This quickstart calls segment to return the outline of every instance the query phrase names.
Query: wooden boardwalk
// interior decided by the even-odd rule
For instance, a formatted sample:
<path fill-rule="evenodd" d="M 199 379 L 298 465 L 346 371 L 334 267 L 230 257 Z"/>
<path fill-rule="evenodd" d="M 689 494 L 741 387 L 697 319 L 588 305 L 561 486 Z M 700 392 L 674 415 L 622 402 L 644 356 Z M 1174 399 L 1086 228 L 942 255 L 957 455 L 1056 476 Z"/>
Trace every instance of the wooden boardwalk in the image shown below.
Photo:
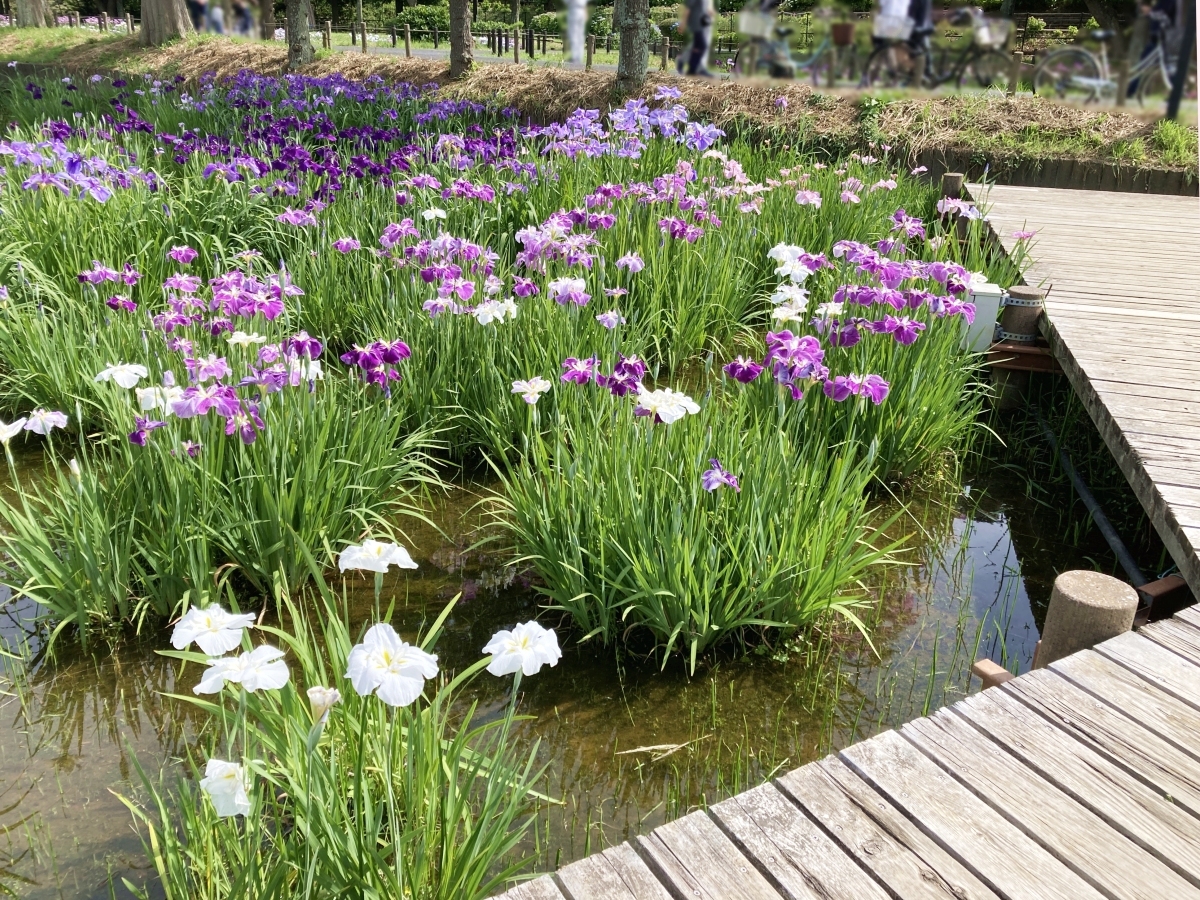
<path fill-rule="evenodd" d="M 1036 230 L 1026 282 L 1049 289 L 1042 327 L 1052 349 L 1194 595 L 1200 598 L 1200 203 L 1192 197 L 1021 187 L 971 185 L 969 190 L 988 215 L 994 232 L 1009 252 L 1015 247 L 1014 230 Z"/>
<path fill-rule="evenodd" d="M 1200 896 L 1200 607 L 1192 607 L 1173 618 L 1101 644 L 802 768 L 767 784 L 512 889 L 506 900 L 932 900 L 1083 900 L 1198 900 Z"/>

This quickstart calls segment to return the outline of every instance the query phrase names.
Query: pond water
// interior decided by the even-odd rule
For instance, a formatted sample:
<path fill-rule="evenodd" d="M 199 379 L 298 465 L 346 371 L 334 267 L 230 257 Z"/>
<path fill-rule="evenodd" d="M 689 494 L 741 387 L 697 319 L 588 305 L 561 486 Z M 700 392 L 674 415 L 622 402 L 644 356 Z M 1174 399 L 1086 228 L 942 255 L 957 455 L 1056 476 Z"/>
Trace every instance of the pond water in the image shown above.
<path fill-rule="evenodd" d="M 1087 564 L 1088 548 L 1047 541 L 1038 519 L 1044 507 L 1027 499 L 1010 474 L 974 476 L 967 487 L 910 499 L 897 527 L 915 535 L 906 556 L 910 566 L 891 568 L 870 586 L 864 617 L 870 623 L 873 648 L 847 629 L 808 637 L 807 642 L 740 659 L 728 655 L 688 678 L 681 667 L 619 658 L 611 650 L 565 641 L 562 663 L 522 682 L 521 711 L 533 717 L 520 731 L 521 741 L 541 740 L 541 751 L 551 763 L 548 792 L 564 803 L 544 809 L 529 846 L 544 868 L 563 863 L 755 783 L 959 698 L 971 688 L 968 670 L 973 659 L 986 655 L 1022 672 L 1030 663 L 1054 573 Z M 155 654 L 166 642 L 161 638 L 99 645 L 26 666 L 9 659 L 0 711 L 5 719 L 0 735 L 0 885 L 29 898 L 109 898 L 109 875 L 143 885 L 152 877 L 121 796 L 138 797 L 138 764 L 153 774 L 180 772 L 177 759 L 193 732 L 185 704 L 173 701 L 175 663 Z M 479 521 L 478 488 L 458 488 L 437 505 L 442 534 L 424 524 L 408 533 L 420 567 L 414 579 L 388 583 L 399 595 L 395 625 L 409 637 L 459 591 L 464 593 L 437 648 L 444 668 L 473 662 L 493 631 L 538 614 L 539 597 L 509 573 L 489 569 L 490 560 L 465 550 Z M 5 606 L 0 631 L 14 650 L 24 641 L 34 610 L 19 603 Z M 475 693 L 485 715 L 501 713 L 512 680 L 482 678 Z M 364 583 L 362 613 L 366 616 L 372 589 Z"/>

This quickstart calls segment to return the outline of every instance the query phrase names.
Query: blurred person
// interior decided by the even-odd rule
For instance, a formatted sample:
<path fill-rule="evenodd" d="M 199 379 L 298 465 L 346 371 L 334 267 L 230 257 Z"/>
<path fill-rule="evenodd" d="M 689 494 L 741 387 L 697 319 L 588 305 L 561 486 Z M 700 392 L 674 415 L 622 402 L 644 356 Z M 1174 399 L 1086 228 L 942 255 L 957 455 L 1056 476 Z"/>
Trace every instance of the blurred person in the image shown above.
<path fill-rule="evenodd" d="M 575 63 L 583 63 L 586 38 L 587 12 L 587 5 L 586 0 L 566 0 L 567 16 L 566 27 L 567 31 L 568 61 Z"/>
<path fill-rule="evenodd" d="M 681 32 L 686 29 L 690 36 L 690 45 L 686 52 L 681 52 L 676 61 L 676 67 L 679 74 L 686 74 L 692 76 L 713 77 L 707 66 L 707 56 L 712 40 L 712 32 L 715 19 L 715 7 L 714 0 L 685 0 L 678 28 Z"/>
<path fill-rule="evenodd" d="M 233 0 L 232 8 L 233 12 L 233 22 L 232 29 L 235 34 L 246 36 L 253 36 L 253 20 L 252 15 L 246 0 Z"/>
<path fill-rule="evenodd" d="M 224 11 L 221 0 L 212 0 L 208 3 L 207 22 L 207 30 L 213 33 L 221 35 L 225 34 Z"/>
<path fill-rule="evenodd" d="M 186 7 L 194 29 L 198 33 L 204 31 L 206 7 L 206 0 L 185 0 Z"/>

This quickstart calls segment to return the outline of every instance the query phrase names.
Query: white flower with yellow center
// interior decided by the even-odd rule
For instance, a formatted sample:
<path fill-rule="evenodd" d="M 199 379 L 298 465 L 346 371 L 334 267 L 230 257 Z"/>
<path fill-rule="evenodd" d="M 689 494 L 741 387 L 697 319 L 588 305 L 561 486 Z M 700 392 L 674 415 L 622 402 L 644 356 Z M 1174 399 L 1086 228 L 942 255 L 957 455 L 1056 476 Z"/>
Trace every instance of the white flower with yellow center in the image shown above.
<path fill-rule="evenodd" d="M 349 654 L 346 675 L 359 695 L 364 697 L 374 693 L 386 704 L 396 707 L 408 706 L 422 694 L 425 680 L 435 677 L 438 672 L 437 657 L 403 641 L 389 624 L 379 622 L 368 630 L 361 644 L 354 646 Z"/>
<path fill-rule="evenodd" d="M 545 628 L 533 621 L 517 624 L 512 630 L 499 630 L 483 649 L 483 653 L 493 655 L 487 669 L 490 673 L 497 676 L 509 675 L 520 671 L 527 676 L 535 675 L 543 665 L 556 666 L 562 654 L 554 631 Z"/>

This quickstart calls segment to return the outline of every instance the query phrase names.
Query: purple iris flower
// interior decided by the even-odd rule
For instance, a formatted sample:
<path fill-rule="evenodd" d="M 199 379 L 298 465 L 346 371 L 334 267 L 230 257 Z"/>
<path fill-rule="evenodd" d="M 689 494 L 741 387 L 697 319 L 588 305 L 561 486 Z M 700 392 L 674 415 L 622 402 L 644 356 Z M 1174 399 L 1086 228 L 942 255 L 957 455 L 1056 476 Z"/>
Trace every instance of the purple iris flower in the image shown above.
<path fill-rule="evenodd" d="M 628 269 L 631 274 L 636 274 L 644 269 L 645 264 L 641 257 L 635 252 L 629 252 L 620 257 L 615 264 L 618 269 Z"/>
<path fill-rule="evenodd" d="M 239 386 L 256 386 L 268 393 L 273 393 L 281 391 L 288 380 L 288 370 L 281 364 L 277 364 L 262 369 L 258 369 L 252 366 L 248 367 L 251 374 L 239 381 Z"/>
<path fill-rule="evenodd" d="M 182 293 L 193 294 L 197 292 L 201 285 L 201 280 L 198 276 L 179 273 L 175 273 L 164 280 L 163 284 L 164 288 L 178 291 Z"/>
<path fill-rule="evenodd" d="M 117 282 L 120 280 L 120 274 L 115 270 L 105 266 L 98 261 L 93 260 L 93 268 L 79 273 L 78 277 L 79 283 L 87 283 L 95 285 L 108 281 Z"/>
<path fill-rule="evenodd" d="M 413 177 L 410 181 L 411 186 L 416 189 L 432 189 L 437 190 L 441 189 L 441 183 L 437 178 L 431 175 L 418 175 Z"/>
<path fill-rule="evenodd" d="M 888 315 L 884 320 L 869 323 L 870 330 L 877 334 L 891 334 L 896 341 L 903 345 L 910 345 L 914 343 L 925 328 L 925 324 L 905 317 L 897 317 Z"/>
<path fill-rule="evenodd" d="M 842 402 L 851 396 L 860 396 L 870 400 L 876 405 L 880 405 L 886 397 L 890 389 L 890 384 L 878 375 L 870 374 L 863 376 L 851 374 L 843 376 L 837 376 L 826 381 L 823 388 L 826 395 L 836 402 Z"/>
<path fill-rule="evenodd" d="M 289 209 L 280 215 L 276 216 L 276 220 L 282 223 L 299 227 L 310 226 L 315 226 L 317 223 L 315 216 L 310 212 L 300 209 Z"/>
<path fill-rule="evenodd" d="M 189 357 L 185 358 L 185 364 L 191 380 L 197 384 L 202 384 L 210 379 L 219 380 L 231 374 L 232 370 L 224 357 L 217 357 L 214 353 L 205 358 L 197 358 Z"/>
<path fill-rule="evenodd" d="M 580 359 L 569 357 L 562 362 L 563 373 L 560 377 L 560 381 L 583 385 L 597 379 L 598 375 L 599 359 L 595 357 Z"/>
<path fill-rule="evenodd" d="M 361 243 L 356 239 L 348 237 L 344 237 L 334 241 L 332 245 L 335 250 L 344 254 L 361 249 Z"/>
<path fill-rule="evenodd" d="M 146 446 L 149 435 L 152 431 L 158 428 L 165 427 L 166 422 L 139 417 L 135 417 L 135 430 L 129 434 L 129 439 L 131 443 L 140 446 Z"/>
<path fill-rule="evenodd" d="M 193 458 L 197 456 L 202 446 L 199 442 L 185 441 L 182 444 L 182 448 L 189 457 Z"/>
<path fill-rule="evenodd" d="M 310 336 L 307 332 L 302 330 L 282 342 L 282 348 L 284 353 L 292 354 L 299 358 L 306 358 L 310 360 L 319 359 L 324 348 L 320 341 Z"/>
<path fill-rule="evenodd" d="M 115 310 L 120 309 L 129 312 L 133 312 L 137 309 L 137 304 L 127 297 L 120 295 L 116 295 L 108 298 L 105 302 L 106 305 Z"/>
<path fill-rule="evenodd" d="M 611 376 L 597 375 L 597 382 L 600 386 L 609 389 L 614 396 L 623 397 L 631 393 L 636 393 L 646 372 L 645 363 L 635 356 L 626 357 L 622 354 Z"/>
<path fill-rule="evenodd" d="M 383 363 L 395 365 L 411 356 L 411 349 L 403 340 L 396 340 L 391 342 L 383 341 L 379 341 L 375 342 L 375 346 L 379 348 L 381 359 Z"/>
<path fill-rule="evenodd" d="M 141 273 L 137 271 L 127 262 L 123 268 L 119 276 L 121 282 L 128 286 L 135 286 L 141 278 Z"/>
<path fill-rule="evenodd" d="M 347 365 L 356 366 L 365 370 L 374 369 L 382 365 L 382 350 L 378 344 L 373 343 L 364 348 L 354 344 L 350 350 L 340 356 L 340 361 Z"/>
<path fill-rule="evenodd" d="M 414 225 L 412 218 L 405 218 L 399 223 L 391 223 L 386 226 L 380 238 L 380 245 L 389 250 L 406 237 L 419 237 L 419 232 Z"/>
<path fill-rule="evenodd" d="M 741 356 L 723 366 L 723 371 L 731 378 L 741 383 L 746 384 L 754 381 L 763 371 L 763 366 L 754 361 Z"/>
<path fill-rule="evenodd" d="M 457 313 L 459 309 L 458 305 L 452 300 L 448 298 L 439 298 L 426 301 L 422 304 L 422 308 L 429 314 L 431 318 L 435 318 L 445 312 Z"/>
<path fill-rule="evenodd" d="M 803 383 L 822 381 L 828 376 L 828 367 L 823 364 L 824 353 L 817 338 L 809 335 L 797 336 L 788 330 L 766 334 L 767 353 L 763 366 L 771 366 L 773 375 L 778 383 L 789 388 L 794 400 L 803 398 Z"/>
<path fill-rule="evenodd" d="M 231 436 L 237 432 L 244 444 L 248 445 L 254 442 L 257 436 L 257 432 L 265 429 L 265 424 L 258 414 L 258 407 L 253 403 L 246 403 L 243 407 L 227 417 L 225 433 Z"/>
<path fill-rule="evenodd" d="M 723 468 L 718 459 L 714 458 L 710 460 L 711 468 L 702 473 L 701 479 L 703 488 L 710 493 L 715 491 L 722 486 L 732 487 L 736 492 L 740 492 L 739 479 Z"/>
<path fill-rule="evenodd" d="M 282 348 L 281 344 L 266 344 L 261 347 L 258 352 L 258 361 L 262 364 L 272 364 L 278 360 L 282 352 Z"/>
<path fill-rule="evenodd" d="M 909 237 L 925 238 L 925 229 L 921 219 L 909 216 L 904 209 L 900 208 L 895 211 L 892 216 L 893 226 L 892 231 L 902 231 Z"/>
<path fill-rule="evenodd" d="M 181 265 L 188 265 L 197 258 L 198 254 L 196 250 L 186 245 L 181 246 L 173 246 L 167 253 L 168 257 Z"/>
<path fill-rule="evenodd" d="M 525 298 L 538 294 L 540 291 L 533 279 L 517 276 L 514 279 L 513 294 L 518 297 Z"/>
<path fill-rule="evenodd" d="M 383 364 L 365 370 L 365 379 L 368 384 L 374 384 L 380 387 L 388 398 L 390 398 L 390 382 L 401 378 L 400 374 L 394 369 Z"/>
<path fill-rule="evenodd" d="M 405 190 L 400 190 L 395 193 L 395 201 L 398 206 L 406 206 L 411 200 L 409 193 Z"/>

